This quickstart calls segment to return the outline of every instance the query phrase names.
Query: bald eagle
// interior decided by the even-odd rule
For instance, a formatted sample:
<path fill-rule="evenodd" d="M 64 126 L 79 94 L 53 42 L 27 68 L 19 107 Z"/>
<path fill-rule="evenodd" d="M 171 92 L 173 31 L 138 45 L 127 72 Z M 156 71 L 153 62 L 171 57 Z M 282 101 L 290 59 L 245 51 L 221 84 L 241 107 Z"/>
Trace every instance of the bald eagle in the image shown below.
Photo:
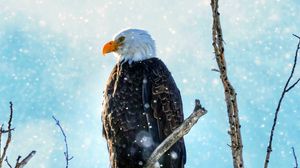
<path fill-rule="evenodd" d="M 103 134 L 107 141 L 110 158 L 110 163 L 112 168 L 142 168 L 151 154 L 158 145 L 182 123 L 184 119 L 182 107 L 182 102 L 180 93 L 171 74 L 165 65 L 160 59 L 156 58 L 155 43 L 151 36 L 145 30 L 135 29 L 129 29 L 121 32 L 116 35 L 113 40 L 105 44 L 102 51 L 103 55 L 112 52 L 118 57 L 118 62 L 110 74 L 104 94 L 103 110 L 102 114 Z M 157 163 L 157 167 L 168 168 L 183 168 L 186 161 L 186 154 L 184 140 L 181 139 L 171 147 L 160 159 Z"/>

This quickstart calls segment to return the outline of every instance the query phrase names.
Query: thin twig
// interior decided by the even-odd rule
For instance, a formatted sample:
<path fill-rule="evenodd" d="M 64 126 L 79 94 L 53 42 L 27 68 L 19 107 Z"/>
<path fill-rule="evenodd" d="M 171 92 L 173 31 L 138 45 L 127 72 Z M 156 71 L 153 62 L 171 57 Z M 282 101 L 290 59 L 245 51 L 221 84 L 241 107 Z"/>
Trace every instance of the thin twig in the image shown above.
<path fill-rule="evenodd" d="M 294 147 L 292 147 L 293 156 L 295 161 L 295 167 L 293 168 L 298 168 L 298 164 L 297 157 L 295 153 Z"/>
<path fill-rule="evenodd" d="M 220 70 L 215 68 L 212 68 L 211 71 L 218 72 L 220 72 Z"/>
<path fill-rule="evenodd" d="M 155 149 L 147 161 L 147 162 L 144 168 L 153 168 L 157 161 L 165 152 L 169 150 L 172 145 L 174 144 L 185 135 L 189 132 L 192 127 L 196 124 L 199 118 L 207 113 L 207 112 L 201 105 L 199 100 L 197 99 L 195 102 L 195 108 L 192 114 L 176 129 Z"/>
<path fill-rule="evenodd" d="M 14 131 L 15 129 L 16 128 L 12 128 L 9 130 L 3 130 L 2 128 L 1 133 L 7 133 L 11 131 Z"/>
<path fill-rule="evenodd" d="M 21 157 L 20 154 L 16 160 L 16 165 L 15 168 L 20 161 Z"/>
<path fill-rule="evenodd" d="M 243 155 L 242 148 L 243 150 L 242 139 L 240 128 L 241 127 L 239 121 L 238 106 L 237 102 L 236 93 L 228 78 L 227 71 L 226 62 L 224 52 L 224 42 L 223 38 L 221 25 L 220 20 L 220 14 L 218 10 L 218 0 L 211 0 L 211 6 L 212 10 L 213 20 L 212 34 L 214 51 L 216 59 L 220 73 L 220 78 L 223 84 L 226 103 L 227 105 L 227 110 L 229 121 L 230 129 L 229 134 L 231 138 L 231 145 L 230 145 L 232 152 L 233 164 L 234 168 L 243 168 L 244 166 L 243 159 Z"/>
<path fill-rule="evenodd" d="M 64 153 L 66 162 L 66 168 L 68 168 L 69 164 L 69 161 L 73 159 L 73 156 L 69 157 L 69 151 L 68 147 L 67 138 L 65 133 L 61 125 L 60 124 L 59 120 L 57 120 L 53 115 L 52 117 L 55 121 L 57 126 L 59 127 L 62 134 L 64 138 L 65 145 L 65 149 L 66 148 Z"/>
<path fill-rule="evenodd" d="M 266 157 L 265 159 L 264 168 L 267 168 L 269 163 L 270 157 L 272 150 L 272 144 L 275 128 L 277 123 L 278 115 L 279 112 L 281 107 L 281 104 L 283 100 L 286 93 L 296 86 L 297 83 L 298 85 L 299 80 L 290 86 L 290 82 L 294 74 L 295 69 L 297 64 L 297 60 L 300 47 L 300 37 L 296 35 L 293 35 L 298 38 L 299 38 L 299 41 L 296 49 L 293 66 L 291 70 L 291 72 L 281 94 L 278 104 L 276 109 L 274 118 L 272 128 L 270 133 L 269 142 L 267 149 Z"/>
<path fill-rule="evenodd" d="M 300 39 L 300 37 L 298 35 L 294 34 L 292 35 L 294 36 L 299 39 Z"/>
<path fill-rule="evenodd" d="M 5 161 L 10 168 L 12 168 L 11 164 L 9 162 L 7 156 L 5 160 Z"/>
<path fill-rule="evenodd" d="M 2 143 L 2 134 L 3 128 L 2 130 L 3 126 L 3 123 L 0 127 L 0 159 L 2 158 L 2 151 L 1 153 L 2 149 L 1 145 Z M 0 160 L 0 168 L 2 167 L 2 161 Z"/>

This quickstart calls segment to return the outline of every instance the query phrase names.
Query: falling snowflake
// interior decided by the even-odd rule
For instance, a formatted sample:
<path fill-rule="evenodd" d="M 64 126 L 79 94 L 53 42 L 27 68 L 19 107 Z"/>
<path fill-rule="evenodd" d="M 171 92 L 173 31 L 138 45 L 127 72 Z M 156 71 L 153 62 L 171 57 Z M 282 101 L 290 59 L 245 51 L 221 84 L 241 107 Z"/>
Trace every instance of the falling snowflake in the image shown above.
<path fill-rule="evenodd" d="M 147 132 L 146 131 L 142 131 L 138 133 L 136 137 L 137 144 L 140 146 L 147 148 L 151 147 L 154 144 L 152 136 Z"/>
<path fill-rule="evenodd" d="M 172 151 L 170 154 L 172 159 L 174 159 L 174 160 L 178 158 L 178 154 L 176 152 Z"/>

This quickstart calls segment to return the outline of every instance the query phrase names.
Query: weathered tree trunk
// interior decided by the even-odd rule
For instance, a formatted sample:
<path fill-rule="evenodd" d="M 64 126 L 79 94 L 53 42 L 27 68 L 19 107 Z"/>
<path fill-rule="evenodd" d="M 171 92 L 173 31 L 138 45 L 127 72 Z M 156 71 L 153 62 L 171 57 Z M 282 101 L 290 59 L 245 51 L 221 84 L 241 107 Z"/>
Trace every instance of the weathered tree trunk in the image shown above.
<path fill-rule="evenodd" d="M 244 166 L 243 162 L 242 149 L 243 149 L 242 140 L 240 129 L 239 117 L 238 112 L 238 106 L 237 102 L 236 93 L 228 78 L 227 74 L 227 70 L 225 58 L 224 53 L 223 39 L 221 26 L 220 19 L 220 14 L 218 11 L 218 0 L 211 0 L 212 13 L 213 17 L 213 24 L 212 31 L 213 45 L 217 63 L 219 68 L 220 78 L 223 84 L 225 96 L 225 100 L 227 105 L 227 113 L 228 113 L 230 129 L 229 134 L 231 138 L 231 145 L 230 145 L 232 152 L 233 162 L 234 168 L 243 168 Z"/>

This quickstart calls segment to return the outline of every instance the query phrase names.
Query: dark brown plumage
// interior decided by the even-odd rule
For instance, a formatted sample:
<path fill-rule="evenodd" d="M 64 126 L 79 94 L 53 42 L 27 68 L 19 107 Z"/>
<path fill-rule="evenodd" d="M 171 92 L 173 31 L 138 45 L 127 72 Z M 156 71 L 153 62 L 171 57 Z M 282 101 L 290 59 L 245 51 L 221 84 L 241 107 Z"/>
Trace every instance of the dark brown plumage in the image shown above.
<path fill-rule="evenodd" d="M 115 66 L 109 78 L 105 92 L 103 105 L 104 109 L 102 114 L 103 130 L 103 134 L 108 143 L 111 165 L 112 168 L 142 168 L 145 163 L 152 152 L 167 136 L 183 122 L 182 100 L 178 89 L 169 71 L 162 61 L 156 58 L 152 58 L 129 64 L 129 62 L 121 63 Z M 180 139 L 159 161 L 162 168 L 183 168 L 186 160 L 186 153 L 183 139 Z"/>

